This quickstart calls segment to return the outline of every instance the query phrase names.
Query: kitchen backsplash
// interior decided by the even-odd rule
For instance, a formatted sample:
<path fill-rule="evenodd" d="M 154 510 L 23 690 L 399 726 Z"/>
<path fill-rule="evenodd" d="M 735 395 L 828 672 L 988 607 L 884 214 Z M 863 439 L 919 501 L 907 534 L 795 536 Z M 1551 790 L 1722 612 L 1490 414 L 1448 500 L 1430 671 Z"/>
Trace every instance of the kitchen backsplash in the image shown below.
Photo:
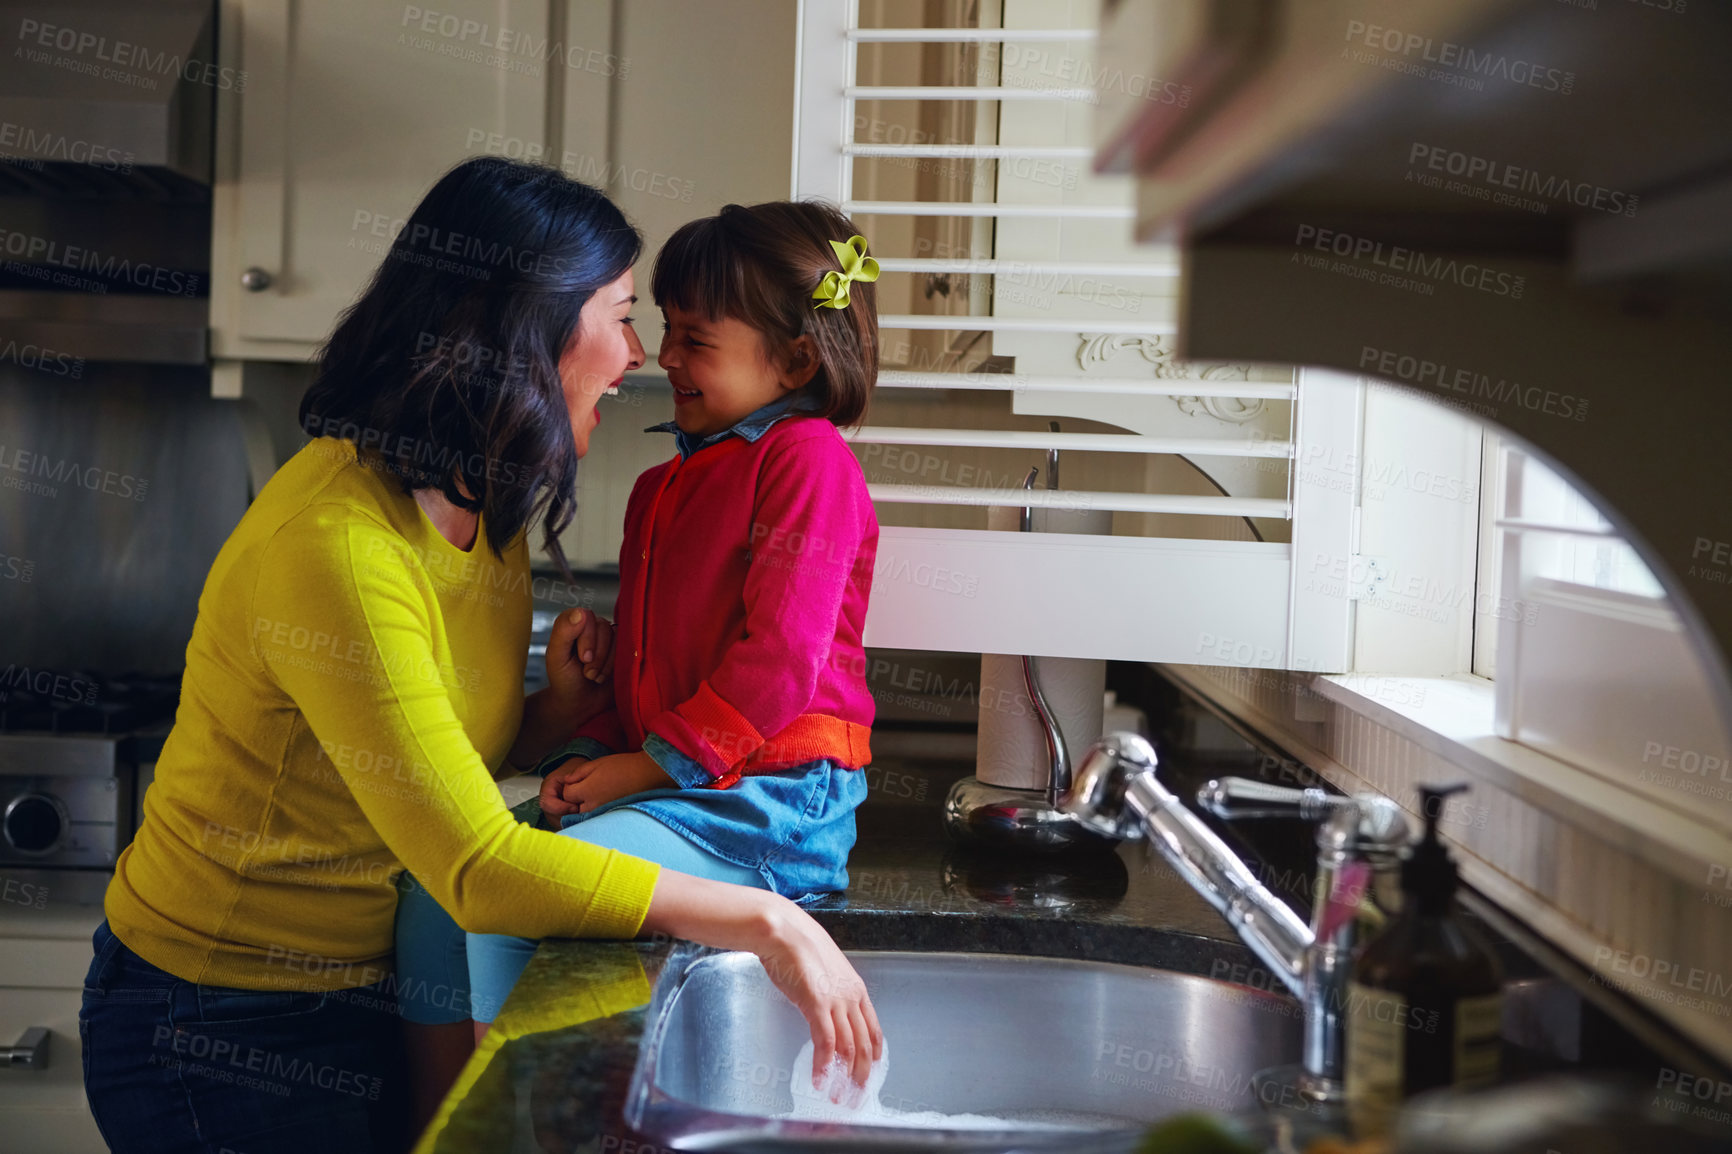
<path fill-rule="evenodd" d="M 29 369 L 0 366 L 0 578 L 11 582 L 0 666 L 52 671 L 179 673 L 200 593 L 211 562 L 249 502 L 249 471 L 238 403 L 211 399 L 209 372 L 202 368 L 89 364 L 79 379 L 45 383 Z"/>

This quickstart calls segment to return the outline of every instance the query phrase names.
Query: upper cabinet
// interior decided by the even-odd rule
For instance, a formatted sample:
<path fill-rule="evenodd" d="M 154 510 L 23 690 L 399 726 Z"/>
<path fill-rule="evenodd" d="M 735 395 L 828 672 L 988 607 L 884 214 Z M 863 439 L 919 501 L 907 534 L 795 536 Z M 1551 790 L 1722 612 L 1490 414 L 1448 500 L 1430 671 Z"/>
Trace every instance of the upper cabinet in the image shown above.
<path fill-rule="evenodd" d="M 642 280 L 657 247 L 676 226 L 732 201 L 750 203 L 787 195 L 795 12 L 789 0 L 731 0 L 725 5 L 695 5 L 686 0 L 634 0 L 628 5 L 582 0 L 444 0 L 426 5 L 350 0 L 221 0 L 221 58 L 246 80 L 218 97 L 211 348 L 220 362 L 309 360 L 383 260 L 399 227 L 437 176 L 465 157 L 486 154 L 545 162 L 606 191 L 646 235 Z"/>
<path fill-rule="evenodd" d="M 222 57 L 247 76 L 245 86 L 219 94 L 213 249 L 212 352 L 219 358 L 308 359 L 365 286 L 420 196 L 451 164 L 478 152 L 562 161 L 577 175 L 604 169 L 608 82 L 621 63 L 611 51 L 608 6 L 535 0 L 440 0 L 436 8 L 333 0 L 225 0 L 220 11 Z"/>
<path fill-rule="evenodd" d="M 645 297 L 652 256 L 676 227 L 731 202 L 754 203 L 787 196 L 793 115 L 795 10 L 792 0 L 729 0 L 723 5 L 677 0 L 437 0 L 415 5 L 382 0 L 220 0 L 219 58 L 240 80 L 217 93 L 210 335 L 215 394 L 254 401 L 252 456 L 259 482 L 303 441 L 295 414 L 316 352 L 386 258 L 398 229 L 439 175 L 466 158 L 485 154 L 546 163 L 605 191 L 645 235 L 637 282 Z M 589 564 L 614 559 L 631 479 L 666 447 L 636 431 L 657 419 L 664 396 L 637 383 L 607 405 L 631 410 L 603 424 L 581 481 L 586 512 L 564 536 L 568 555 Z M 638 315 L 654 369 L 655 313 L 645 302 Z"/>

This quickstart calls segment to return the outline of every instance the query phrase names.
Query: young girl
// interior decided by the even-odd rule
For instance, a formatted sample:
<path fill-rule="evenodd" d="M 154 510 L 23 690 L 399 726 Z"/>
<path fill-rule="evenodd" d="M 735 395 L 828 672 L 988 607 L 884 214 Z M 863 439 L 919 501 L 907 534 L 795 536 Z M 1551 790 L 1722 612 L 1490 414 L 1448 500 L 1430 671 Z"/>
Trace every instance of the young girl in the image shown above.
<path fill-rule="evenodd" d="M 667 329 L 658 359 L 674 389 L 675 420 L 656 428 L 674 434 L 676 456 L 640 476 L 628 503 L 613 643 L 615 707 L 581 727 L 566 746 L 542 761 L 541 808 L 568 836 L 641 856 L 678 871 L 764 888 L 802 902 L 845 888 L 873 716 L 861 639 L 879 530 L 862 471 L 838 429 L 859 423 L 877 371 L 876 265 L 848 217 L 821 203 L 783 203 L 726 209 L 678 229 L 657 258 L 652 289 Z M 467 939 L 472 1017 L 489 1023 L 536 947 L 531 939 L 472 934 Z"/>

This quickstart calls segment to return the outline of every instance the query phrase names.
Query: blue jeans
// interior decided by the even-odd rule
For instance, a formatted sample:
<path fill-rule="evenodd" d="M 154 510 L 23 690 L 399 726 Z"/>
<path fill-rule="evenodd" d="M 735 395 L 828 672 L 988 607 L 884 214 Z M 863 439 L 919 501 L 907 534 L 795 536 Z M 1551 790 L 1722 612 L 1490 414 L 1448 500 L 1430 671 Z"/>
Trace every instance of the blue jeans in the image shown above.
<path fill-rule="evenodd" d="M 422 886 L 406 874 L 400 887 L 396 929 L 396 966 L 401 1015 L 417 1023 L 436 1024 L 465 1020 L 492 1021 L 539 945 L 539 939 L 489 934 L 465 934 Z M 560 834 L 649 860 L 676 871 L 757 888 L 769 888 L 759 871 L 721 859 L 656 819 L 633 809 L 622 807 L 561 829 Z"/>
<path fill-rule="evenodd" d="M 310 1151 L 326 1154 L 395 1154 L 408 1146 L 407 1077 L 395 1000 L 388 983 L 337 991 L 257 991 L 188 983 L 152 965 L 125 946 L 104 921 L 93 936 L 95 955 L 86 979 L 79 1021 L 87 1096 L 102 1136 L 116 1154 L 300 1154 Z"/>

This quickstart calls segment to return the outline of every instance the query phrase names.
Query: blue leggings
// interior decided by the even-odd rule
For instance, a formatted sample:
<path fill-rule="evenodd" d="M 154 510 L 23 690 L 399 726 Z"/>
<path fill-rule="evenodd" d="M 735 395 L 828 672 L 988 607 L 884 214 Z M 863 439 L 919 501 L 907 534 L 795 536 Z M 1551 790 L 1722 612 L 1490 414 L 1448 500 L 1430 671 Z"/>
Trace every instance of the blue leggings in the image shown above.
<path fill-rule="evenodd" d="M 491 1023 L 540 943 L 538 939 L 490 934 L 465 934 L 422 886 L 405 871 L 400 882 L 395 932 L 399 1013 L 409 1021 L 425 1024 L 443 1024 L 471 1019 Z M 566 827 L 558 834 L 624 852 L 679 872 L 757 888 L 769 888 L 759 872 L 715 856 L 652 817 L 631 808 L 619 808 Z"/>

